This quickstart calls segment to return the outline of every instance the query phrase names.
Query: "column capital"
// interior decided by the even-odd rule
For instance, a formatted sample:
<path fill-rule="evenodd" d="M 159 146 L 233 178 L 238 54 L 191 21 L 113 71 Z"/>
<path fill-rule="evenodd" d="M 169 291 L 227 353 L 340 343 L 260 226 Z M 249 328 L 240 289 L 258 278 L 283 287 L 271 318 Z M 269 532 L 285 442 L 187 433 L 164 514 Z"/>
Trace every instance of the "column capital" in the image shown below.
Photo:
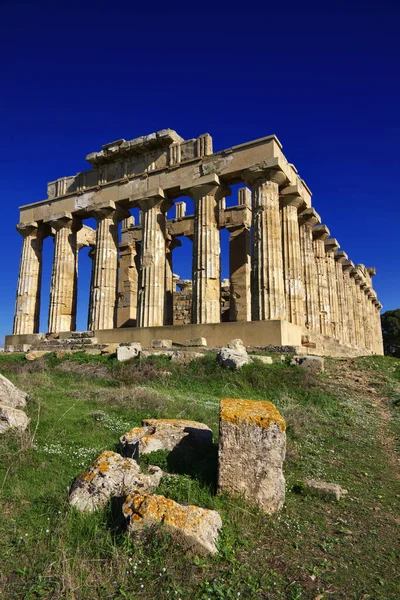
<path fill-rule="evenodd" d="M 141 211 L 144 212 L 157 206 L 159 206 L 161 212 L 165 213 L 172 207 L 173 203 L 166 196 L 162 188 L 158 188 L 151 190 L 146 194 L 139 200 L 138 199 L 137 204 Z"/>
<path fill-rule="evenodd" d="M 336 250 L 334 257 L 337 262 L 343 265 L 344 262 L 348 260 L 348 256 L 344 251 L 340 250 Z"/>
<path fill-rule="evenodd" d="M 329 238 L 324 240 L 325 248 L 326 253 L 329 253 L 334 252 L 340 248 L 340 246 L 336 239 L 334 238 Z"/>
<path fill-rule="evenodd" d="M 89 206 L 87 210 L 98 222 L 106 218 L 112 218 L 116 223 L 130 216 L 130 214 L 128 210 L 116 204 L 112 201 L 104 201 L 94 205 Z"/>
<path fill-rule="evenodd" d="M 324 241 L 326 239 L 330 236 L 330 231 L 326 225 L 322 224 L 320 225 L 315 225 L 314 224 L 312 234 L 313 232 L 313 239 L 316 240 L 320 240 Z"/>
<path fill-rule="evenodd" d="M 367 267 L 366 270 L 368 274 L 369 274 L 371 278 L 372 277 L 376 275 L 376 268 L 374 267 Z"/>
<path fill-rule="evenodd" d="M 16 229 L 20 235 L 25 238 L 26 237 L 30 235 L 37 235 L 39 226 L 37 222 L 33 221 L 34 222 L 23 222 L 19 223 L 16 225 Z"/>
<path fill-rule="evenodd" d="M 304 200 L 301 195 L 298 184 L 286 187 L 280 191 L 280 201 L 281 207 L 289 206 L 293 206 L 298 209 L 302 207 L 306 207 L 307 206 Z"/>
<path fill-rule="evenodd" d="M 199 178 L 195 183 L 196 184 L 184 190 L 181 186 L 181 191 L 184 191 L 195 201 L 206 195 L 215 195 L 215 199 L 218 201 L 232 194 L 230 187 L 222 185 L 217 174 L 210 174 Z"/>
<path fill-rule="evenodd" d="M 316 212 L 314 208 L 308 208 L 304 210 L 298 215 L 299 220 L 299 224 L 300 226 L 305 225 L 313 226 L 321 223 L 321 219 L 319 214 Z"/>
<path fill-rule="evenodd" d="M 348 259 L 343 262 L 342 263 L 342 267 L 344 272 L 349 272 L 350 276 L 352 276 L 351 273 L 353 272 L 354 268 L 354 264 L 350 259 L 349 261 Z"/>
<path fill-rule="evenodd" d="M 275 183 L 279 186 L 282 186 L 288 182 L 287 177 L 284 172 L 277 167 L 273 167 L 269 166 L 264 162 L 250 167 L 242 172 L 242 178 L 245 183 L 251 187 L 259 180 L 264 181 L 269 181 Z"/>
<path fill-rule="evenodd" d="M 57 213 L 43 221 L 48 224 L 50 227 L 56 231 L 58 231 L 63 228 L 67 228 L 72 230 L 75 232 L 79 231 L 82 227 L 82 220 L 74 216 L 69 212 L 63 212 Z"/>

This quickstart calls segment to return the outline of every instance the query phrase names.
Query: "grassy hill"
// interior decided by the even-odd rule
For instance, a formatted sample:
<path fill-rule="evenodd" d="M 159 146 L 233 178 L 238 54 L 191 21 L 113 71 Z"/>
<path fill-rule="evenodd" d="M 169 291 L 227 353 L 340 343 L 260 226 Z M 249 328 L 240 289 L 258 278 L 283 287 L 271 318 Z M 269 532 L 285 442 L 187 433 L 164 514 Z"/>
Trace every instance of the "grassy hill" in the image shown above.
<path fill-rule="evenodd" d="M 378 357 L 326 361 L 326 373 L 314 376 L 287 363 L 268 365 L 254 363 L 235 373 L 221 369 L 211 355 L 185 366 L 173 365 L 164 357 L 119 364 L 116 359 L 76 354 L 61 361 L 51 356 L 28 363 L 22 355 L 0 355 L 0 372 L 32 396 L 27 411 L 31 419 L 30 431 L 24 435 L 6 434 L 0 438 L 0 598 L 43 599 L 228 599 L 241 598 L 268 599 L 397 600 L 400 596 L 399 516 L 400 360 Z M 215 494 L 216 450 L 199 462 L 171 467 L 166 452 L 153 453 L 147 461 L 174 472 L 164 478 L 159 492 L 178 501 L 219 510 L 224 524 L 217 557 L 205 559 L 190 555 L 174 544 L 169 535 L 161 530 L 153 531 L 139 547 L 124 533 L 119 512 L 112 506 L 94 515 L 81 515 L 67 505 L 67 491 L 74 478 L 104 449 L 117 450 L 118 437 L 147 417 L 187 418 L 202 421 L 212 428 L 217 442 L 219 401 L 223 396 L 273 401 L 287 420 L 288 446 L 284 469 L 287 486 L 286 504 L 281 512 L 270 517 L 245 504 L 241 499 Z M 308 476 L 338 483 L 350 491 L 339 503 L 307 494 L 300 482 Z"/>

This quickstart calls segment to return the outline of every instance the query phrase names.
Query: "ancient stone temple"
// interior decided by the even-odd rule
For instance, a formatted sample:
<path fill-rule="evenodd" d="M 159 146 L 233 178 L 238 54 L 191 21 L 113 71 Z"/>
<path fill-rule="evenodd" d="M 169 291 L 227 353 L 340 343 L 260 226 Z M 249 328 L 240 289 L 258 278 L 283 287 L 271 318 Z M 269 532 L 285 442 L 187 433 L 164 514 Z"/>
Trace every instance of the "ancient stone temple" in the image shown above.
<path fill-rule="evenodd" d="M 293 165 L 285 159 L 280 142 L 272 135 L 213 153 L 211 135 L 206 134 L 186 141 L 173 130 L 167 129 L 128 141 L 123 139 L 104 145 L 101 150 L 86 156 L 92 169 L 48 183 L 47 199 L 20 207 L 20 221 L 17 228 L 22 237 L 22 252 L 17 291 L 13 334 L 6 337 L 6 348 L 34 342 L 41 330 L 66 339 L 76 327 L 79 250 L 86 245 L 91 247 L 92 266 L 88 326 L 101 343 L 137 341 L 146 345 L 154 338 L 168 338 L 178 345 L 194 337 L 205 337 L 210 346 L 220 346 L 238 336 L 249 346 L 303 346 L 310 352 L 336 355 L 383 354 L 380 322 L 380 304 L 371 284 L 375 269 L 353 264 L 311 205 L 311 192 Z M 48 324 L 39 324 L 43 240 L 48 236 L 55 238 Z M 181 281 L 173 272 L 173 253 L 183 237 L 192 241 L 192 279 Z M 221 281 L 221 252 L 220 231 L 224 228 L 229 231 L 229 280 Z M 194 200 L 194 214 L 186 214 L 185 196 Z M 96 230 L 85 225 L 84 220 L 95 217 L 97 223 Z M 136 223 L 131 213 L 134 208 L 140 208 L 140 217 Z M 226 198 L 232 195 L 232 187 L 237 195 L 227 208 Z"/>

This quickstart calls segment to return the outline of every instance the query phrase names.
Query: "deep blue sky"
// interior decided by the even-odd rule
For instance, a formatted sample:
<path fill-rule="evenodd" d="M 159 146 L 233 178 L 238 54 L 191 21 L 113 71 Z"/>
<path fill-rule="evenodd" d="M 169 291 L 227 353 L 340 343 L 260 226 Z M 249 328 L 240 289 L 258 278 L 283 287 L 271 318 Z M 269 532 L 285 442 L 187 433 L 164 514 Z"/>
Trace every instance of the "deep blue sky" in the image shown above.
<path fill-rule="evenodd" d="M 89 168 L 84 157 L 105 143 L 120 138 L 129 139 L 170 126 L 187 139 L 208 131 L 213 137 L 215 150 L 274 133 L 282 141 L 284 154 L 295 165 L 313 192 L 313 205 L 353 261 L 378 268 L 374 284 L 385 310 L 400 307 L 399 196 L 400 73 L 399 12 L 381 2 L 369 11 L 365 4 L 348 12 L 321 8 L 300 13 L 285 3 L 280 15 L 267 2 L 261 10 L 243 4 L 240 11 L 207 9 L 200 13 L 157 11 L 146 13 L 134 9 L 135 2 L 82 3 L 25 4 L 3 0 L 0 12 L 1 88 L 0 200 L 2 209 L 0 335 L 11 333 L 21 240 L 15 229 L 19 205 L 45 199 L 47 181 Z M 85 329 L 89 259 L 82 255 L 78 325 Z M 52 244 L 47 239 L 41 331 L 45 331 Z M 191 276 L 186 249 L 177 251 L 174 271 L 183 276 Z M 226 276 L 226 257 L 224 252 L 223 267 Z"/>

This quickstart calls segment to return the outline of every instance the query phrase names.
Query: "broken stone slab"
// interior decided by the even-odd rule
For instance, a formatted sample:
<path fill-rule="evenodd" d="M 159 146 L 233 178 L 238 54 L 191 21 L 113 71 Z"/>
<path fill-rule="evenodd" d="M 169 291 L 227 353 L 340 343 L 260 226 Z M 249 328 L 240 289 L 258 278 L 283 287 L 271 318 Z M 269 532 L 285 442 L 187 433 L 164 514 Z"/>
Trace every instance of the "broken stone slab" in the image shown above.
<path fill-rule="evenodd" d="M 151 341 L 151 348 L 167 349 L 172 348 L 172 340 L 166 339 L 154 339 L 152 340 Z"/>
<path fill-rule="evenodd" d="M 308 369 L 313 372 L 318 373 L 324 373 L 324 358 L 319 356 L 301 355 L 303 356 L 295 355 L 291 361 L 291 365 L 295 365 L 304 368 Z"/>
<path fill-rule="evenodd" d="M 101 353 L 105 355 L 109 355 L 114 354 L 116 353 L 118 348 L 121 345 L 117 343 L 111 343 L 106 345 L 101 349 Z"/>
<path fill-rule="evenodd" d="M 148 358 L 152 356 L 166 356 L 170 358 L 171 358 L 173 354 L 173 350 L 161 350 L 156 349 L 152 350 L 142 350 L 140 354 L 140 357 L 144 359 L 144 358 Z"/>
<path fill-rule="evenodd" d="M 223 367 L 237 370 L 242 368 L 245 365 L 251 363 L 251 359 L 247 353 L 246 349 L 244 347 L 240 350 L 236 350 L 225 347 L 220 349 L 217 354 L 217 362 Z"/>
<path fill-rule="evenodd" d="M 49 354 L 49 350 L 39 350 L 35 351 L 33 350 L 29 350 L 25 355 L 25 359 L 29 361 L 33 361 L 46 355 L 47 354 Z"/>
<path fill-rule="evenodd" d="M 197 554 L 217 554 L 216 544 L 222 525 L 221 517 L 217 511 L 205 509 L 192 505 L 185 506 L 163 496 L 134 492 L 127 497 L 123 505 L 123 513 L 128 521 L 127 529 L 129 533 L 139 537 L 145 528 L 158 524 L 162 524 L 180 544 Z"/>
<path fill-rule="evenodd" d="M 317 494 L 325 497 L 332 498 L 338 501 L 345 495 L 348 494 L 348 490 L 335 483 L 331 483 L 320 480 L 309 479 L 304 480 L 304 485 L 306 489 Z"/>
<path fill-rule="evenodd" d="M 132 492 L 132 490 L 153 491 L 160 483 L 163 473 L 159 467 L 152 466 L 148 468 L 148 473 L 143 473 L 135 460 L 123 457 L 113 451 L 105 451 L 97 457 L 93 464 L 76 479 L 71 487 L 68 500 L 69 504 L 84 512 L 92 512 L 104 507 L 112 497 L 120 497 Z"/>
<path fill-rule="evenodd" d="M 24 408 L 28 399 L 28 394 L 18 388 L 10 381 L 7 378 L 0 374 L 0 403 L 7 406 L 14 408 Z"/>
<path fill-rule="evenodd" d="M 242 495 L 249 503 L 257 505 L 267 513 L 273 513 L 279 510 L 283 505 L 285 497 L 285 481 L 282 470 L 286 449 L 286 428 L 285 421 L 273 403 L 266 401 L 256 401 L 241 399 L 222 399 L 220 406 L 220 430 L 218 490 Z"/>
<path fill-rule="evenodd" d="M 21 410 L 8 406 L 0 404 L 0 433 L 4 433 L 6 431 L 10 429 L 15 429 L 19 431 L 24 431 L 28 427 L 30 420 L 26 414 Z"/>
<path fill-rule="evenodd" d="M 265 364 L 273 364 L 273 360 L 272 357 L 260 355 L 253 355 L 250 357 L 252 361 L 257 360 Z"/>
<path fill-rule="evenodd" d="M 97 355 L 101 355 L 101 353 L 102 353 L 100 349 L 92 348 L 90 348 L 85 350 L 85 354 L 94 356 Z"/>
<path fill-rule="evenodd" d="M 227 344 L 227 348 L 234 350 L 241 351 L 246 351 L 246 348 L 243 342 L 240 338 L 236 338 L 232 340 Z"/>
<path fill-rule="evenodd" d="M 172 451 L 178 448 L 184 452 L 188 447 L 211 445 L 213 437 L 212 430 L 206 425 L 196 421 L 176 419 L 147 419 L 142 421 L 142 427 L 136 427 L 131 430 L 120 438 L 120 445 L 122 454 L 128 457 L 137 458 L 141 455 L 150 453 L 159 450 L 165 450 Z"/>
<path fill-rule="evenodd" d="M 207 347 L 207 342 L 206 338 L 202 337 L 198 337 L 198 338 L 189 339 L 185 341 L 184 345 L 188 347 Z"/>
<path fill-rule="evenodd" d="M 129 344 L 122 344 L 118 346 L 116 351 L 117 355 L 117 360 L 122 362 L 138 357 L 142 349 L 141 344 L 137 342 L 133 342 Z"/>
<path fill-rule="evenodd" d="M 174 351 L 171 357 L 171 362 L 179 364 L 188 364 L 194 360 L 205 357 L 204 356 L 204 354 L 197 352 L 186 351 L 182 351 L 178 350 L 179 351 Z"/>

